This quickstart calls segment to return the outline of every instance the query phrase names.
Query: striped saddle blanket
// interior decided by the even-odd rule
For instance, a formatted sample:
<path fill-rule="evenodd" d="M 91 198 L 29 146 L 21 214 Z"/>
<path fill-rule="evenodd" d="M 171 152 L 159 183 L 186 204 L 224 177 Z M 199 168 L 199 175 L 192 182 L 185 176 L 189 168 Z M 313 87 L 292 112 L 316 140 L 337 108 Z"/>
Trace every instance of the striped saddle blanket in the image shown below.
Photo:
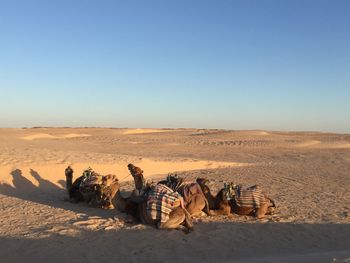
<path fill-rule="evenodd" d="M 157 184 L 154 188 L 149 194 L 147 201 L 147 211 L 153 220 L 160 220 L 161 222 L 165 222 L 169 220 L 169 215 L 174 208 L 176 204 L 179 204 L 180 198 L 179 194 L 168 187 L 162 184 Z"/>
<path fill-rule="evenodd" d="M 236 187 L 235 185 L 235 196 L 234 198 L 237 205 L 238 206 L 242 207 L 246 207 L 259 208 L 261 205 L 265 200 L 264 193 L 263 195 L 262 191 L 258 185 L 256 185 L 249 187 L 245 188 L 241 185 L 237 185 Z"/>

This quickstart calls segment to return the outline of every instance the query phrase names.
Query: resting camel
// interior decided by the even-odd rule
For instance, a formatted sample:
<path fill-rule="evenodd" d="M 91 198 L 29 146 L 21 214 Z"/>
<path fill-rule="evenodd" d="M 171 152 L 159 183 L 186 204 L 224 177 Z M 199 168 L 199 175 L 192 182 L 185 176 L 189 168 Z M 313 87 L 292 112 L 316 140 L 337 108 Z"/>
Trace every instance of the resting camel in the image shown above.
<path fill-rule="evenodd" d="M 115 175 L 110 174 L 105 176 L 99 174 L 93 171 L 90 168 L 84 171 L 82 176 L 78 177 L 73 183 L 73 176 L 74 170 L 69 166 L 65 169 L 66 181 L 66 186 L 69 196 L 69 200 L 72 202 L 78 202 L 83 201 L 87 202 L 92 205 L 99 207 L 106 208 L 112 208 L 112 200 L 118 188 L 118 180 Z"/>
<path fill-rule="evenodd" d="M 209 206 L 208 201 L 201 188 L 199 184 L 196 181 L 195 183 L 185 182 L 183 178 L 176 175 L 168 175 L 167 179 L 159 182 L 159 183 L 164 184 L 180 194 L 184 198 L 185 206 L 188 212 L 193 216 L 198 216 L 202 215 L 203 210 L 207 215 L 211 215 Z"/>
<path fill-rule="evenodd" d="M 216 196 L 213 196 L 207 184 L 209 180 L 202 178 L 197 178 L 196 181 L 200 186 L 202 190 L 203 193 L 208 201 L 210 212 L 213 215 L 229 215 L 231 212 L 231 205 L 229 201 L 225 197 L 225 191 L 226 190 L 222 189 L 218 192 Z"/>
<path fill-rule="evenodd" d="M 251 215 L 255 216 L 259 219 L 262 219 L 269 212 L 269 208 L 276 207 L 274 201 L 261 191 L 260 187 L 256 185 L 252 186 L 248 188 L 244 188 L 240 185 L 234 185 L 233 183 L 225 184 L 224 188 L 221 189 L 215 197 L 211 193 L 209 187 L 207 186 L 208 180 L 201 178 L 197 178 L 197 181 L 201 187 L 203 192 L 207 198 L 209 203 L 210 208 L 213 209 L 212 213 L 216 215 L 228 215 L 232 212 L 241 215 Z"/>
<path fill-rule="evenodd" d="M 123 212 L 133 215 L 136 219 L 145 224 L 153 225 L 160 229 L 174 229 L 179 228 L 183 225 L 189 230 L 193 230 L 193 225 L 191 217 L 184 207 L 183 200 L 180 198 L 174 198 L 174 202 L 172 206 L 171 211 L 166 217 L 166 221 L 161 218 L 157 218 L 151 211 L 150 206 L 152 200 L 159 201 L 158 197 L 155 193 L 156 186 L 145 185 L 141 169 L 129 163 L 128 168 L 133 176 L 136 190 L 140 190 L 140 182 L 143 182 L 142 195 L 138 195 L 132 194 L 132 196 L 128 198 L 122 196 L 119 187 L 112 201 L 113 205 Z M 175 194 L 170 188 L 168 194 Z"/>
<path fill-rule="evenodd" d="M 176 175 L 169 175 L 166 180 L 161 181 L 158 183 L 164 184 L 169 187 L 174 191 L 179 193 L 184 199 L 184 203 L 187 211 L 189 212 L 191 216 L 196 216 L 201 215 L 203 210 L 209 215 L 210 214 L 208 202 L 205 197 L 200 186 L 196 183 L 185 183 L 183 178 L 179 177 Z M 134 179 L 136 189 L 134 190 L 132 195 L 135 197 L 142 194 L 146 186 L 142 170 L 130 163 L 128 166 L 130 172 Z"/>

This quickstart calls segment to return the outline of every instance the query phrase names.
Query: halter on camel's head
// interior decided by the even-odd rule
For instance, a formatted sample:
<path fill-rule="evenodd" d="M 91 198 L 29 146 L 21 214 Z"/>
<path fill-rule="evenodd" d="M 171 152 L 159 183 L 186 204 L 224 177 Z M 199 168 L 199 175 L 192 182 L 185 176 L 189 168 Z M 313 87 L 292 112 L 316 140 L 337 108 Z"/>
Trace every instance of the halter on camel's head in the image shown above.
<path fill-rule="evenodd" d="M 144 176 L 143 175 L 143 171 L 141 168 L 137 167 L 131 163 L 129 165 L 128 163 L 128 168 L 133 178 L 135 183 L 135 187 L 139 192 L 138 194 L 146 187 L 145 182 Z"/>
<path fill-rule="evenodd" d="M 131 176 L 139 175 L 143 174 L 143 170 L 141 168 L 134 166 L 131 162 L 129 165 L 128 163 L 128 168 L 130 172 L 133 175 Z"/>
<path fill-rule="evenodd" d="M 68 166 L 65 170 L 65 173 L 66 177 L 72 178 L 73 176 L 73 172 L 74 172 L 72 168 L 70 167 L 72 166 Z"/>

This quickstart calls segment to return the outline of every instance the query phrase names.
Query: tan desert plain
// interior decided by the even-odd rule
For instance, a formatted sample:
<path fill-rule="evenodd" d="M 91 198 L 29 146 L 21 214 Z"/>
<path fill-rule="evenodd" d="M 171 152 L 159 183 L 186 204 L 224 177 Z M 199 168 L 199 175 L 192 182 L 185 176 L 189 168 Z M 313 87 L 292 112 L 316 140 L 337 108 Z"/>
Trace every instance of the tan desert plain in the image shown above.
<path fill-rule="evenodd" d="M 20 129 L 0 129 L 0 262 L 204 262 L 350 262 L 350 135 L 312 132 L 284 132 L 183 129 L 118 129 L 96 128 L 24 128 Z M 103 209 L 91 207 L 86 203 L 67 203 L 64 169 L 69 165 L 74 169 L 76 178 L 89 166 L 101 174 L 116 174 L 126 197 L 134 186 L 126 166 L 130 162 L 142 168 L 146 179 L 158 180 L 173 171 L 189 180 L 204 177 L 210 180 L 210 186 L 214 193 L 223 187 L 224 182 L 233 182 L 247 186 L 258 184 L 275 200 L 277 207 L 274 213 L 261 220 L 247 216 L 205 216 L 194 219 L 194 231 L 188 234 L 180 230 L 159 230 L 154 227 L 130 222 L 129 216 L 114 209 Z"/>

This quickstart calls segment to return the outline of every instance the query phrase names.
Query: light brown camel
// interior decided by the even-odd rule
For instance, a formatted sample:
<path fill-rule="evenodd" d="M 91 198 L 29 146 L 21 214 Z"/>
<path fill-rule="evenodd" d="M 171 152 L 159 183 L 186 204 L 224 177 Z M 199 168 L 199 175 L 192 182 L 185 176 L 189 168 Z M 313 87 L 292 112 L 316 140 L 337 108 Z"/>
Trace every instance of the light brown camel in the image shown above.
<path fill-rule="evenodd" d="M 232 209 L 230 203 L 225 197 L 224 189 L 222 189 L 218 192 L 216 196 L 213 196 L 211 192 L 209 187 L 207 186 L 208 180 L 203 178 L 197 178 L 197 182 L 200 186 L 202 190 L 203 193 L 208 201 L 210 212 L 213 215 L 228 215 L 230 214 Z"/>
<path fill-rule="evenodd" d="M 181 199 L 177 199 L 173 205 L 172 210 L 168 215 L 168 219 L 164 222 L 153 217 L 148 206 L 150 201 L 149 197 L 153 194 L 154 187 L 145 184 L 143 176 L 141 169 L 129 163 L 128 167 L 134 179 L 135 187 L 136 189 L 141 195 L 133 193 L 131 197 L 127 198 L 122 196 L 119 187 L 112 201 L 113 205 L 121 211 L 133 216 L 139 221 L 145 224 L 153 225 L 160 229 L 172 229 L 181 228 L 183 224 L 188 232 L 193 229 L 193 225 L 191 217 L 185 208 Z"/>
<path fill-rule="evenodd" d="M 203 192 L 206 196 L 208 200 L 210 208 L 213 209 L 212 213 L 218 215 L 218 214 L 225 215 L 229 215 L 231 212 L 240 215 L 250 215 L 255 216 L 259 219 L 263 219 L 266 214 L 270 212 L 271 208 L 276 207 L 274 201 L 265 194 L 261 192 L 260 188 L 257 185 L 244 189 L 240 186 L 237 186 L 232 183 L 226 184 L 224 188 L 221 189 L 215 197 L 211 193 L 209 187 L 207 186 L 208 180 L 201 178 L 197 178 L 197 181 L 201 187 Z M 238 198 L 236 195 L 238 192 L 245 196 L 242 202 L 242 198 Z M 260 200 L 253 200 L 254 198 Z"/>
<path fill-rule="evenodd" d="M 135 188 L 132 193 L 132 196 L 142 196 L 144 191 L 146 187 L 145 180 L 143 174 L 143 170 L 141 170 L 141 168 L 134 166 L 131 162 L 129 165 L 128 163 L 128 168 L 134 180 Z"/>
<path fill-rule="evenodd" d="M 203 214 L 203 210 L 207 215 L 211 215 L 209 204 L 207 199 L 202 190 L 200 186 L 197 182 L 191 183 L 193 182 L 185 182 L 183 178 L 177 175 L 173 175 L 169 174 L 166 180 L 160 181 L 159 183 L 165 184 L 176 192 L 178 192 L 184 199 L 186 210 L 193 216 L 199 216 Z"/>
<path fill-rule="evenodd" d="M 112 208 L 112 200 L 118 188 L 118 180 L 116 176 L 111 174 L 104 176 L 97 173 L 93 171 L 90 168 L 84 171 L 83 175 L 79 177 L 73 182 L 73 176 L 74 170 L 69 166 L 65 169 L 66 181 L 66 186 L 69 196 L 69 201 L 74 202 L 84 201 L 94 206 L 105 208 Z"/>

